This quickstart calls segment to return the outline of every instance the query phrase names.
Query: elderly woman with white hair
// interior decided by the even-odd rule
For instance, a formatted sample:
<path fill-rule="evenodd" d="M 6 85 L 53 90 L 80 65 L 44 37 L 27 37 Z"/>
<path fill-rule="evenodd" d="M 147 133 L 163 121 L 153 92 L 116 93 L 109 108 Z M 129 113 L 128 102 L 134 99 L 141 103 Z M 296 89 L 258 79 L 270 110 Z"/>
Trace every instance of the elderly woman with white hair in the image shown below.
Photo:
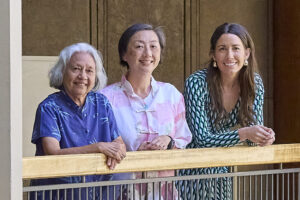
<path fill-rule="evenodd" d="M 36 156 L 49 155 L 75 154 L 96 153 L 103 153 L 108 157 L 107 162 L 107 166 L 111 169 L 125 157 L 126 153 L 126 148 L 121 137 L 118 132 L 114 115 L 110 104 L 108 100 L 104 95 L 93 92 L 103 88 L 106 84 L 107 79 L 99 52 L 93 47 L 86 43 L 77 43 L 63 49 L 60 54 L 58 62 L 55 65 L 49 72 L 50 86 L 61 90 L 48 96 L 43 102 L 39 104 L 36 114 L 32 137 L 32 143 L 36 144 Z M 79 183 L 83 181 L 81 177 L 68 177 L 62 178 L 33 180 L 32 185 L 38 185 L 70 183 Z M 84 177 L 86 182 L 109 180 L 112 175 L 93 175 Z M 93 198 L 93 191 L 89 192 L 89 198 Z M 83 197 L 87 196 L 84 191 L 81 192 Z M 96 190 L 96 199 L 99 194 Z M 78 188 L 76 192 L 78 196 Z"/>

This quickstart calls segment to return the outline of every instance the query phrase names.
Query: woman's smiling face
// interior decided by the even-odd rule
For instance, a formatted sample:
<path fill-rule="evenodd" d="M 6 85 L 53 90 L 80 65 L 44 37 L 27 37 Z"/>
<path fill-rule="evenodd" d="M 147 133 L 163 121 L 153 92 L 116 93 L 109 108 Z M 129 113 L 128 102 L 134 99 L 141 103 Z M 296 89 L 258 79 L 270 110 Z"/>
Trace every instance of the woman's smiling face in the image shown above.
<path fill-rule="evenodd" d="M 150 30 L 145 30 L 137 32 L 130 38 L 127 48 L 126 52 L 123 57 L 123 60 L 127 62 L 129 66 L 129 73 L 141 74 L 151 74 L 158 65 L 160 60 L 161 50 L 158 37 L 154 31 Z"/>
<path fill-rule="evenodd" d="M 89 53 L 85 52 L 77 52 L 72 55 L 72 56 L 70 60 L 65 69 L 64 75 L 63 78 L 63 84 L 64 88 L 67 93 L 73 100 L 76 99 L 85 99 L 86 96 L 88 92 L 90 92 L 95 85 L 96 73 L 96 67 L 94 59 Z"/>
<path fill-rule="evenodd" d="M 245 60 L 247 60 L 250 54 L 250 50 L 249 48 L 245 48 L 240 38 L 233 34 L 227 33 L 222 35 L 221 35 L 216 44 L 216 45 L 213 57 L 216 62 L 219 69 L 222 75 L 226 75 L 233 76 L 237 75 L 241 69 L 244 65 Z"/>

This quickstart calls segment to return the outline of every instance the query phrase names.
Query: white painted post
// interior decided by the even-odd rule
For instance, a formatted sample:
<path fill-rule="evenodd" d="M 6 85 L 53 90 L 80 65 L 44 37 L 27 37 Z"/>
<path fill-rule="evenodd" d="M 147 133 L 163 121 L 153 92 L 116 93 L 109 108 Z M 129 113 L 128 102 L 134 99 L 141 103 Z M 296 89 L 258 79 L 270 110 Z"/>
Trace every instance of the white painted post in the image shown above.
<path fill-rule="evenodd" d="M 22 200 L 22 74 L 21 25 L 22 18 L 21 11 L 21 0 L 1 0 L 0 3 L 0 160 L 0 189 L 1 199 L 14 200 Z"/>

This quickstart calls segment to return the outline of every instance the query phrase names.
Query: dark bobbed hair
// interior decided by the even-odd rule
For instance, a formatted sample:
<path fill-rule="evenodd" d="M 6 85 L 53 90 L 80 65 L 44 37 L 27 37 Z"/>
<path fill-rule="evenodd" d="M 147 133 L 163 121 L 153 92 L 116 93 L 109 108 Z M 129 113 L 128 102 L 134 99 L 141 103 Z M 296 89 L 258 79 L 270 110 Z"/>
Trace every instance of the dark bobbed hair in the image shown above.
<path fill-rule="evenodd" d="M 160 60 L 160 64 L 162 62 L 163 54 L 166 43 L 165 35 L 162 28 L 160 27 L 155 27 L 155 29 L 152 25 L 148 24 L 139 23 L 131 25 L 129 28 L 128 27 L 125 31 L 121 36 L 118 45 L 118 47 L 120 62 L 121 65 L 127 67 L 128 70 L 129 66 L 127 62 L 123 60 L 123 56 L 124 56 L 127 50 L 128 44 L 130 40 L 131 37 L 136 33 L 140 31 L 147 30 L 154 31 L 157 36 L 158 37 L 161 50 Z"/>
<path fill-rule="evenodd" d="M 255 90 L 254 73 L 257 72 L 257 63 L 255 55 L 255 47 L 252 39 L 246 28 L 239 24 L 231 23 L 224 23 L 216 28 L 210 40 L 210 54 L 211 58 L 208 64 L 208 70 L 207 79 L 208 85 L 210 92 L 211 97 L 211 101 L 213 108 L 218 114 L 217 118 L 216 123 L 220 120 L 226 116 L 226 112 L 224 106 L 223 108 L 221 77 L 219 68 L 213 66 L 214 61 L 212 56 L 215 52 L 216 44 L 220 37 L 224 34 L 233 34 L 239 37 L 241 40 L 245 49 L 250 48 L 250 54 L 248 60 L 248 66 L 244 65 L 241 69 L 239 73 L 240 94 L 241 100 L 240 109 L 238 117 L 239 123 L 243 126 L 247 126 L 251 124 L 255 123 L 253 115 L 254 115 L 253 106 L 255 95 Z"/>
<path fill-rule="evenodd" d="M 51 68 L 48 74 L 50 87 L 61 90 L 63 89 L 63 78 L 65 71 L 65 69 L 71 58 L 73 54 L 77 53 L 78 52 L 85 52 L 90 54 L 94 59 L 96 66 L 96 75 L 95 84 L 92 90 L 95 91 L 104 88 L 107 82 L 107 77 L 103 66 L 101 53 L 94 48 L 94 47 L 87 43 L 76 43 L 71 45 L 64 48 L 60 53 L 59 58 L 55 65 Z"/>

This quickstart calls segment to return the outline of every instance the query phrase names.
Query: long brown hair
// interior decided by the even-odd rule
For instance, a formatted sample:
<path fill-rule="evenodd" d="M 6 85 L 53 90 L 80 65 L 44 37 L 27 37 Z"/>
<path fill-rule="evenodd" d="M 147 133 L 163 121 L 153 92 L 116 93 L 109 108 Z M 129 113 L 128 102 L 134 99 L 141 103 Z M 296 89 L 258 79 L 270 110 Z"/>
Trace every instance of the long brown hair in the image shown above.
<path fill-rule="evenodd" d="M 242 26 L 238 24 L 230 23 L 225 23 L 216 28 L 210 40 L 210 56 L 215 52 L 216 44 L 221 35 L 228 33 L 238 36 L 241 40 L 245 48 L 250 48 L 250 55 L 248 59 L 248 66 L 243 66 L 239 73 L 240 95 L 241 99 L 240 104 L 240 108 L 238 118 L 239 123 L 243 126 L 247 126 L 252 123 L 255 123 L 253 115 L 254 115 L 253 106 L 255 95 L 255 90 L 254 73 L 257 72 L 257 63 L 255 55 L 255 49 L 253 41 L 250 35 L 246 29 Z M 222 93 L 221 76 L 220 71 L 217 67 L 213 67 L 214 58 L 210 58 L 212 59 L 208 62 L 208 69 L 207 78 L 208 86 L 211 98 L 212 108 L 214 111 L 218 113 L 215 123 L 219 122 L 222 118 L 226 117 L 227 113 L 223 105 L 222 97 Z"/>

